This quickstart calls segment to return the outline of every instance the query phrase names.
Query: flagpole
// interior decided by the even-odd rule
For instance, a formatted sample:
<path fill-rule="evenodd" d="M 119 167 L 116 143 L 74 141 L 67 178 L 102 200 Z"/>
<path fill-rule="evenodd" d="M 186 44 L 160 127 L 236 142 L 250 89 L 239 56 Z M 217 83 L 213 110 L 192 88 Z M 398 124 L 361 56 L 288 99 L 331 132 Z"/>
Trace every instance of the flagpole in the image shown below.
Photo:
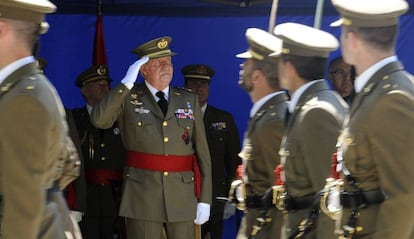
<path fill-rule="evenodd" d="M 102 5 L 103 1 L 102 0 L 98 0 L 98 3 L 97 8 L 98 6 L 97 13 L 98 15 L 102 15 Z"/>
<path fill-rule="evenodd" d="M 94 46 L 92 59 L 92 63 L 95 65 L 103 65 L 107 66 L 107 61 L 105 48 L 104 44 L 103 25 L 103 21 L 102 10 L 103 0 L 98 0 L 97 3 L 97 12 L 95 29 Z"/>
<path fill-rule="evenodd" d="M 317 2 L 315 14 L 314 24 L 314 28 L 320 29 L 321 25 L 321 22 L 323 11 L 324 0 L 317 0 Z"/>
<path fill-rule="evenodd" d="M 272 4 L 269 20 L 269 28 L 268 32 L 271 33 L 272 33 L 275 26 L 276 18 L 277 9 L 278 5 L 278 0 L 273 0 L 272 3 Z"/>

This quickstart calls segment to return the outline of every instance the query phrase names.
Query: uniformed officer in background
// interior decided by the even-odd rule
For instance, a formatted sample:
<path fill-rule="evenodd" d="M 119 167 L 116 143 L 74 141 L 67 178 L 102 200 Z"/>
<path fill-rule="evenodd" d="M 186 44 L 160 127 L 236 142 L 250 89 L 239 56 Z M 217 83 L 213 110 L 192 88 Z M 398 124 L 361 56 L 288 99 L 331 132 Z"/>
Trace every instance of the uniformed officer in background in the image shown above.
<path fill-rule="evenodd" d="M 84 160 L 85 176 L 87 188 L 86 200 L 87 202 L 86 212 L 81 222 L 81 228 L 84 237 L 90 239 L 106 239 L 113 238 L 114 234 L 119 238 L 121 229 L 119 224 L 121 220 L 117 220 L 121 195 L 122 175 L 125 159 L 125 150 L 121 138 L 120 130 L 116 121 L 110 128 L 104 129 L 95 128 L 90 121 L 90 113 L 97 103 L 102 99 L 103 95 L 109 92 L 111 80 L 109 76 L 109 72 L 107 67 L 103 65 L 93 65 L 80 74 L 76 80 L 76 86 L 80 88 L 83 97 L 86 103 L 84 107 L 71 110 L 81 142 Z"/>
<path fill-rule="evenodd" d="M 351 106 L 349 119 L 346 123 L 338 143 L 338 159 L 343 159 L 342 175 L 344 179 L 345 192 L 342 196 L 343 215 L 344 235 L 348 238 L 391 238 L 408 239 L 414 237 L 414 209 L 412 205 L 414 198 L 414 176 L 413 172 L 414 164 L 414 87 L 413 76 L 404 70 L 396 55 L 395 50 L 398 33 L 399 17 L 408 10 L 408 2 L 401 0 L 390 1 L 384 0 L 336 0 L 331 1 L 341 15 L 340 20 L 334 23 L 333 26 L 342 26 L 341 41 L 341 47 L 345 62 L 354 65 L 358 76 L 355 82 L 355 89 L 357 93 Z"/>
<path fill-rule="evenodd" d="M 285 113 L 287 108 L 287 103 L 288 97 L 286 92 L 282 90 L 279 83 L 278 70 L 277 66 L 279 59 L 278 55 L 272 56 L 268 56 L 272 53 L 280 53 L 281 49 L 281 41 L 270 33 L 256 28 L 248 28 L 245 33 L 250 49 L 235 56 L 245 60 L 241 66 L 239 84 L 249 95 L 253 104 L 250 113 L 250 118 L 243 142 L 243 148 L 240 155 L 243 161 L 243 180 L 245 184 L 246 192 L 246 208 L 238 234 L 237 239 L 249 238 L 258 222 L 257 218 L 262 217 L 262 210 L 264 206 L 261 199 L 267 189 L 274 185 L 275 179 L 274 169 L 280 162 L 279 153 L 279 146 L 282 139 Z M 280 235 L 282 220 L 282 213 L 275 208 L 270 208 L 267 213 L 268 216 L 271 221 L 262 227 L 255 238 L 260 239 L 267 239 L 276 238 Z"/>
<path fill-rule="evenodd" d="M 329 53 L 337 49 L 339 45 L 338 40 L 332 35 L 321 30 L 297 23 L 284 23 L 276 26 L 273 33 L 283 41 L 282 54 L 279 63 L 279 72 L 281 87 L 287 90 L 291 97 L 288 109 L 290 114 L 286 127 L 280 152 L 281 160 L 283 167 L 286 192 L 285 207 L 287 214 L 284 233 L 288 236 L 302 232 L 297 230 L 301 221 L 309 216 L 310 212 L 316 213 L 309 218 L 314 218 L 319 213 L 319 201 L 314 202 L 319 191 L 323 189 L 326 179 L 330 173 L 332 155 L 335 151 L 336 140 L 339 135 L 348 107 L 341 97 L 335 92 L 329 89 L 327 82 L 323 79 Z M 317 221 L 313 222 L 313 231 L 307 234 L 305 238 L 322 239 L 333 238 L 334 228 L 334 221 L 324 215 L 320 215 Z M 316 204 L 316 209 L 311 208 Z"/>
<path fill-rule="evenodd" d="M 183 67 L 181 71 L 184 77 L 186 88 L 190 89 L 198 95 L 206 133 L 207 140 L 211 157 L 212 178 L 213 190 L 213 202 L 210 214 L 210 220 L 202 226 L 202 234 L 204 239 L 208 238 L 215 239 L 222 239 L 224 208 L 228 209 L 234 213 L 235 209 L 232 205 L 223 201 L 217 200 L 217 197 L 227 197 L 230 185 L 235 176 L 236 169 L 240 162 L 238 155 L 240 151 L 240 140 L 238 131 L 232 114 L 217 108 L 207 103 L 208 95 L 209 97 L 211 79 L 215 72 L 210 66 L 201 64 L 191 64 Z M 227 218 L 232 215 L 226 215 Z"/>
<path fill-rule="evenodd" d="M 195 234 L 194 223 L 201 225 L 209 220 L 210 206 L 212 202 L 211 163 L 198 97 L 187 90 L 174 88 L 169 86 L 173 76 L 173 66 L 171 60 L 171 56 L 176 54 L 170 50 L 171 37 L 165 36 L 147 42 L 132 50 L 140 59 L 130 66 L 125 76 L 94 108 L 91 115 L 91 121 L 96 127 L 103 128 L 111 127 L 114 122 L 118 120 L 123 141 L 127 151 L 126 164 L 124 175 L 124 188 L 119 215 L 126 217 L 126 224 L 128 239 L 160 239 L 164 227 L 168 239 L 193 239 Z M 139 71 L 145 80 L 142 84 L 135 84 Z"/>
<path fill-rule="evenodd" d="M 48 25 L 44 20 L 45 14 L 54 12 L 57 6 L 46 0 L 29 1 L 3 0 L 0 3 L 0 133 L 0 160 L 1 238 L 22 238 L 29 239 L 46 238 L 50 239 L 81 238 L 77 224 L 69 216 L 69 212 L 61 192 L 79 173 L 79 162 L 77 153 L 72 141 L 69 137 L 64 108 L 56 90 L 39 68 L 34 56 L 37 52 L 38 35 L 45 33 L 48 29 Z"/>

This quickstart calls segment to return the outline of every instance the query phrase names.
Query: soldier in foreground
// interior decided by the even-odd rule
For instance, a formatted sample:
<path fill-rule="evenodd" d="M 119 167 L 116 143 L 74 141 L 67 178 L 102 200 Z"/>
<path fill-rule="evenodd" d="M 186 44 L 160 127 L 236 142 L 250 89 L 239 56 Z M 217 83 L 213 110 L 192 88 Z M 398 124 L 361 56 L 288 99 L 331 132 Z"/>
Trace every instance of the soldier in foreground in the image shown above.
<path fill-rule="evenodd" d="M 243 184 L 236 189 L 236 195 L 243 195 L 241 201 L 245 202 L 243 206 L 245 211 L 237 237 L 237 239 L 241 239 L 248 238 L 253 235 L 258 239 L 263 239 L 278 238 L 281 231 L 282 217 L 282 213 L 275 208 L 270 208 L 266 213 L 266 218 L 271 221 L 258 230 L 257 225 L 257 218 L 262 217 L 262 210 L 263 206 L 261 198 L 265 194 L 266 190 L 274 184 L 274 168 L 280 163 L 279 150 L 278 146 L 282 140 L 284 120 L 287 104 L 288 97 L 286 92 L 281 90 L 279 82 L 277 65 L 279 60 L 279 55 L 273 56 L 268 56 L 276 52 L 280 54 L 281 50 L 281 41 L 269 33 L 260 29 L 254 28 L 250 28 L 246 30 L 246 37 L 249 44 L 249 48 L 246 52 L 238 54 L 236 57 L 246 60 L 241 65 L 239 84 L 249 95 L 253 104 L 250 113 L 250 118 L 243 142 L 243 148 L 240 155 L 243 161 L 243 173 L 242 178 Z"/>
<path fill-rule="evenodd" d="M 341 97 L 335 92 L 330 89 L 323 78 L 329 52 L 336 50 L 339 44 L 336 38 L 327 32 L 304 25 L 295 23 L 283 23 L 275 27 L 274 34 L 283 41 L 282 54 L 279 63 L 279 76 L 282 87 L 288 90 L 291 97 L 288 109 L 290 114 L 286 127 L 280 151 L 281 161 L 283 168 L 284 181 L 286 193 L 283 204 L 287 214 L 284 231 L 287 236 L 298 235 L 302 233 L 308 233 L 305 238 L 320 239 L 328 239 L 333 237 L 334 229 L 334 222 L 325 215 L 319 215 L 318 220 L 312 221 L 313 230 L 309 232 L 307 228 L 299 227 L 305 218 L 315 219 L 319 213 L 318 194 L 323 188 L 330 171 L 331 163 L 331 156 L 335 151 L 336 140 L 339 136 L 348 107 Z"/>
<path fill-rule="evenodd" d="M 72 141 L 69 137 L 64 108 L 56 90 L 39 68 L 35 58 L 38 35 L 47 32 L 48 24 L 44 22 L 45 14 L 55 12 L 56 6 L 47 0 L 28 1 L 2 0 L 0 4 L 0 122 L 0 162 L 1 238 L 50 239 L 81 238 L 77 223 L 69 217 L 69 212 L 61 190 L 79 175 L 79 164 L 78 155 Z"/>
<path fill-rule="evenodd" d="M 345 62 L 355 66 L 358 77 L 355 81 L 356 96 L 351 106 L 349 118 L 338 141 L 338 160 L 341 165 L 341 172 L 345 191 L 341 194 L 343 234 L 344 238 L 389 238 L 410 239 L 414 237 L 414 210 L 412 206 L 414 199 L 414 175 L 412 171 L 414 164 L 412 158 L 414 154 L 414 89 L 413 76 L 409 74 L 398 60 L 395 50 L 398 33 L 399 17 L 408 10 L 408 2 L 401 0 L 390 1 L 384 0 L 333 0 L 332 2 L 341 15 L 339 20 L 330 25 L 342 27 L 341 46 Z"/>

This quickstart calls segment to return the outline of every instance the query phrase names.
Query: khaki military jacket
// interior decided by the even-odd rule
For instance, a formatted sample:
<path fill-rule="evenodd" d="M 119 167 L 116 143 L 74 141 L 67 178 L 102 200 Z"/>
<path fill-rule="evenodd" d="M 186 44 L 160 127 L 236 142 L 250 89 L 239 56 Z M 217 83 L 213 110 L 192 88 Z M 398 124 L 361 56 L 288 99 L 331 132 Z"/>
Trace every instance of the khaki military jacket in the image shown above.
<path fill-rule="evenodd" d="M 324 80 L 319 80 L 306 89 L 300 97 L 294 111 L 290 116 L 286 129 L 280 152 L 284 163 L 284 169 L 286 180 L 285 184 L 287 192 L 293 197 L 301 197 L 309 195 L 313 195 L 323 189 L 326 178 L 330 175 L 331 157 L 336 150 L 336 141 L 340 133 L 345 116 L 347 112 L 348 106 L 338 94 L 328 88 L 328 86 Z M 292 234 L 301 220 L 308 215 L 309 210 L 300 210 L 296 212 L 288 214 L 287 231 L 287 235 Z M 322 228 L 318 228 L 313 234 L 305 238 L 332 238 L 334 229 L 324 225 L 322 233 Z M 326 216 L 321 214 L 318 218 L 323 221 Z"/>
<path fill-rule="evenodd" d="M 247 186 L 253 190 L 248 190 L 248 196 L 260 195 L 264 195 L 267 189 L 274 185 L 274 173 L 273 171 L 280 162 L 280 158 L 278 152 L 278 146 L 280 144 L 283 134 L 285 112 L 287 108 L 287 102 L 288 98 L 286 93 L 281 93 L 268 100 L 257 112 L 250 120 L 246 137 L 250 140 L 250 145 L 243 145 L 243 147 L 251 147 L 250 154 L 243 158 L 246 164 Z"/>
<path fill-rule="evenodd" d="M 65 238 L 64 227 L 69 214 L 61 193 L 55 184 L 61 179 L 67 154 L 68 134 L 64 109 L 55 89 L 47 79 L 37 68 L 37 63 L 32 63 L 23 66 L 8 76 L 0 86 L 0 193 L 2 197 L 1 220 L 1 238 L 23 238 L 27 239 L 44 238 L 56 239 Z M 62 187 L 72 180 L 66 180 Z M 56 189 L 51 192 L 52 187 Z"/>
<path fill-rule="evenodd" d="M 280 163 L 280 158 L 278 154 L 280 143 L 283 135 L 284 119 L 288 104 L 287 102 L 288 98 L 287 94 L 283 92 L 276 95 L 271 98 L 266 102 L 262 106 L 250 120 L 243 144 L 243 149 L 240 155 L 246 168 L 245 173 L 246 179 L 247 197 L 259 196 L 263 196 L 268 189 L 273 186 L 275 181 L 274 172 L 275 167 Z M 272 222 L 262 228 L 258 235 L 258 238 L 269 238 L 280 234 L 282 222 L 282 213 L 275 208 L 271 210 L 270 215 Z M 257 224 L 257 217 L 262 215 L 259 207 L 254 209 L 248 209 L 243 224 L 244 232 L 238 232 L 244 234 L 246 237 L 250 235 L 254 225 Z"/>
<path fill-rule="evenodd" d="M 168 110 L 165 117 L 145 84 L 136 85 L 129 91 L 121 82 L 105 96 L 98 105 L 94 107 L 91 116 L 91 122 L 98 128 L 110 128 L 114 122 L 118 120 L 124 145 L 127 150 L 150 154 L 167 155 L 187 155 L 196 154 L 201 173 L 201 195 L 199 201 L 212 204 L 211 167 L 210 156 L 206 139 L 203 121 L 198 100 L 195 94 L 185 90 L 170 87 Z M 195 220 L 197 200 L 194 193 L 194 177 L 193 172 L 160 172 L 127 167 L 124 171 L 124 189 L 120 211 L 121 216 L 145 220 L 169 222 Z"/>
<path fill-rule="evenodd" d="M 405 71 L 399 62 L 392 62 L 379 70 L 370 78 L 362 90 L 356 96 L 350 110 L 350 116 L 343 133 L 338 140 L 345 166 L 356 180 L 361 190 L 383 189 L 388 198 L 382 204 L 369 206 L 365 209 L 361 209 L 357 224 L 363 227 L 362 235 L 369 235 L 363 238 L 394 238 L 405 239 L 414 238 L 414 210 L 412 206 L 414 199 L 414 119 L 414 90 L 413 77 Z M 348 221 L 349 210 L 345 210 L 342 221 L 345 225 Z M 346 180 L 345 188 L 350 192 L 354 190 Z"/>

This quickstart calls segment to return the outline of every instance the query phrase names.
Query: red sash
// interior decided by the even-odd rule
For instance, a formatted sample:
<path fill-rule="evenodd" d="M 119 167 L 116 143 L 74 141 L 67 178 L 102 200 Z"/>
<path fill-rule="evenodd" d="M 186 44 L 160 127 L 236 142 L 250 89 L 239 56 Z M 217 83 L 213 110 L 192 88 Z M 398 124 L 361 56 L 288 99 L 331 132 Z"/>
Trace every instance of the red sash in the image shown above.
<path fill-rule="evenodd" d="M 94 184 L 108 185 L 112 185 L 111 181 L 109 180 L 121 180 L 123 175 L 121 170 L 100 169 L 86 169 L 85 172 L 85 178 L 87 183 Z"/>
<path fill-rule="evenodd" d="M 66 198 L 69 209 L 75 210 L 78 209 L 78 205 L 75 191 L 74 186 L 72 181 L 67 187 L 67 193 Z"/>
<path fill-rule="evenodd" d="M 194 187 L 196 197 L 199 198 L 201 190 L 201 177 L 200 172 L 197 161 L 195 155 L 180 156 L 176 155 L 163 155 L 149 154 L 140 152 L 130 151 L 126 151 L 126 166 L 142 169 L 161 172 L 168 171 L 173 172 L 194 171 Z"/>

